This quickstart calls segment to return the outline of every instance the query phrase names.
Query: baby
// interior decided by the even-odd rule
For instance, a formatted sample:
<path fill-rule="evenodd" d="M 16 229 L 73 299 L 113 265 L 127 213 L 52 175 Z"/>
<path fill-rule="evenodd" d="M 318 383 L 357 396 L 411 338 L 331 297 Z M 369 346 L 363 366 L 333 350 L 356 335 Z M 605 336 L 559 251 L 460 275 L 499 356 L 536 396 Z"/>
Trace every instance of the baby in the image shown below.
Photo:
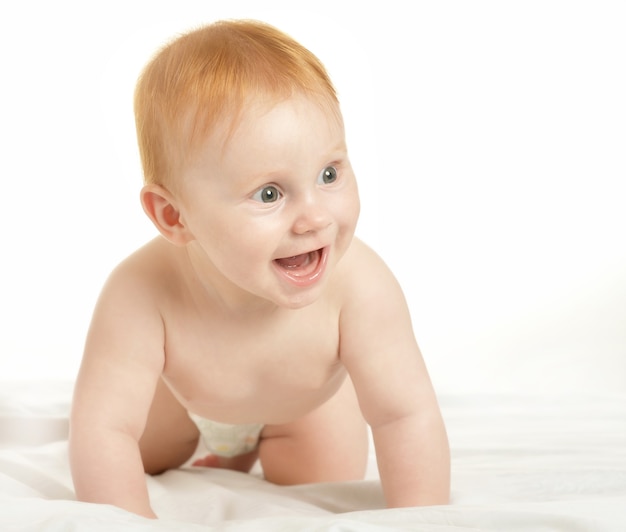
<path fill-rule="evenodd" d="M 140 195 L 143 209 L 160 234 L 123 261 L 109 276 L 95 308 L 76 385 L 71 418 L 70 461 L 78 500 L 111 504 L 147 517 L 157 517 L 150 505 L 145 476 L 181 466 L 192 457 L 201 436 L 212 453 L 194 464 L 248 471 L 258 459 L 265 479 L 278 485 L 355 480 L 364 477 L 368 451 L 367 423 L 371 428 L 384 495 L 388 507 L 446 504 L 449 497 L 449 446 L 437 400 L 412 330 L 411 320 L 401 288 L 381 259 L 354 235 L 360 207 L 356 181 L 348 156 L 341 112 L 335 91 L 322 64 L 311 52 L 272 26 L 252 21 L 221 21 L 190 32 L 164 47 L 143 70 L 135 93 L 135 116 L 145 183 Z"/>

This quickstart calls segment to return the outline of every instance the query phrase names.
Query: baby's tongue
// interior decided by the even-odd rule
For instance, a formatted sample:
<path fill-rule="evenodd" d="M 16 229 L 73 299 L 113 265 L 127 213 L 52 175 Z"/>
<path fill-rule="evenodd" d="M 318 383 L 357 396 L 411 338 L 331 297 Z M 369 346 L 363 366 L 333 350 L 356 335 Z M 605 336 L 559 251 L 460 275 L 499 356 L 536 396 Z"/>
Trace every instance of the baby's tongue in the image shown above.
<path fill-rule="evenodd" d="M 285 258 L 277 259 L 277 263 L 282 267 L 288 269 L 294 269 L 301 268 L 305 266 L 309 263 L 310 259 L 310 255 L 308 253 L 299 255 Z"/>

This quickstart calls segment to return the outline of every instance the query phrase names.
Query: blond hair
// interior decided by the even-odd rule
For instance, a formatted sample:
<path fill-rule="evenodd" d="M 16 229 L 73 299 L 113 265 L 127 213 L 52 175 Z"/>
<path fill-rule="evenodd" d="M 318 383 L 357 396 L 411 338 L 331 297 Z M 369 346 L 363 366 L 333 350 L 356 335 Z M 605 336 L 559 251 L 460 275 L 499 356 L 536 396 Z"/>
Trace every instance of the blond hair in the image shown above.
<path fill-rule="evenodd" d="M 175 178 L 201 141 L 210 133 L 215 125 L 223 120 L 230 120 L 233 127 L 245 104 L 252 98 L 261 97 L 276 101 L 297 93 L 312 96 L 338 113 L 338 102 L 336 92 L 325 68 L 317 57 L 291 37 L 267 24 L 255 21 L 240 20 L 216 22 L 185 34 L 164 47 L 147 65 L 139 78 L 135 92 L 134 107 L 138 142 L 145 182 L 175 187 Z"/>

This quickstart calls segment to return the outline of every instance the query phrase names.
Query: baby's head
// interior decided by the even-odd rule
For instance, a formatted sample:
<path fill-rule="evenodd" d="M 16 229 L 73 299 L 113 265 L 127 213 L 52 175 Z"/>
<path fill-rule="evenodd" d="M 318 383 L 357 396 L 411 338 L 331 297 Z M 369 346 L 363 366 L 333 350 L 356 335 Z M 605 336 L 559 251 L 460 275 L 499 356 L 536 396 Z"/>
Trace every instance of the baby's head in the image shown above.
<path fill-rule="evenodd" d="M 217 127 L 225 127 L 232 133 L 242 112 L 251 100 L 276 103 L 295 94 L 302 94 L 316 101 L 341 119 L 336 92 L 322 63 L 308 50 L 289 36 L 263 22 L 243 21 L 220 21 L 183 35 L 166 46 L 148 63 L 138 82 L 135 94 L 135 115 L 139 148 L 146 183 L 159 184 L 171 190 L 177 188 L 176 178 L 190 162 L 199 146 Z"/>

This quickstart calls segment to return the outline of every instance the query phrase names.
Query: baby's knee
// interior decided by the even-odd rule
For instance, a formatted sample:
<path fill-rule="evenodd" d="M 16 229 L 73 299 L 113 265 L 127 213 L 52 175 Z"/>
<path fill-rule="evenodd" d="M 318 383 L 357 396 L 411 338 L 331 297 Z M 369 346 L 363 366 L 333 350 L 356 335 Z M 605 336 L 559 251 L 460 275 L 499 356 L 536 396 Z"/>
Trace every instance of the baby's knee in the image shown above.
<path fill-rule="evenodd" d="M 140 449 L 141 457 L 145 473 L 152 475 L 159 475 L 170 469 L 175 469 L 181 466 L 189 460 L 197 449 L 198 441 L 198 437 L 186 440 L 166 443 L 162 442 L 143 440 L 140 444 Z"/>
<path fill-rule="evenodd" d="M 284 485 L 305 484 L 319 482 L 349 481 L 362 480 L 366 474 L 368 455 L 368 447 L 367 438 L 363 439 L 359 438 L 337 445 L 333 437 L 328 439 L 321 435 L 313 437 L 295 434 L 287 434 L 280 436 L 267 437 L 261 440 L 259 448 L 259 455 L 265 479 L 275 484 Z"/>

